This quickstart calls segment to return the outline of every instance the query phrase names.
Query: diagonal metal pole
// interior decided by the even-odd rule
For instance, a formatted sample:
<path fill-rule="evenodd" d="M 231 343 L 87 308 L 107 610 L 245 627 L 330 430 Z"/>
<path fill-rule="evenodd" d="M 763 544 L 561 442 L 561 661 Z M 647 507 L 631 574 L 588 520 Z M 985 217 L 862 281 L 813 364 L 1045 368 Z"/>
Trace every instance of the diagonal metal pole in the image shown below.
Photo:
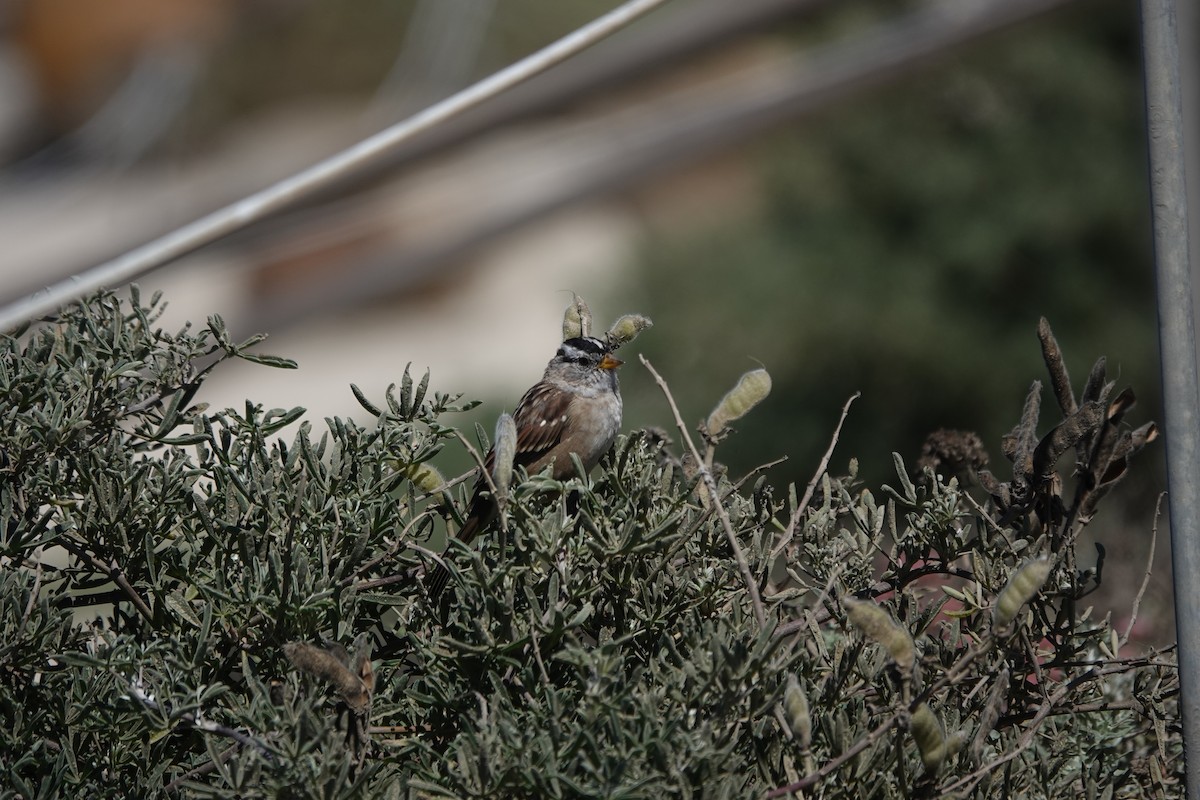
<path fill-rule="evenodd" d="M 475 84 L 309 168 L 113 260 L 51 286 L 44 291 L 0 309 L 0 333 L 36 317 L 58 310 L 63 304 L 96 290 L 126 283 L 155 268 L 206 245 L 334 184 L 350 172 L 376 165 L 406 141 L 561 62 L 641 18 L 670 0 L 627 0 L 618 7 L 538 51 Z"/>
<path fill-rule="evenodd" d="M 1200 572 L 1200 414 L 1188 237 L 1181 80 L 1175 0 L 1141 0 L 1141 4 L 1160 345 L 1162 367 L 1171 536 L 1173 552 L 1173 575 L 1188 797 L 1200 800 L 1200 582 L 1196 577 Z"/>

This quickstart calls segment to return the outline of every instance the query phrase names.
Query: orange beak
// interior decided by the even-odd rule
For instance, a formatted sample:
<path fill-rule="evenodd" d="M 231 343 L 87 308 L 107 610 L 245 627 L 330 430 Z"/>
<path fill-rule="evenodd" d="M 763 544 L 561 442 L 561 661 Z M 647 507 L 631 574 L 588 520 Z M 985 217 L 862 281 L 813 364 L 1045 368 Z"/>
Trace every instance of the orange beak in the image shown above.
<path fill-rule="evenodd" d="M 610 354 L 605 354 L 598 366 L 602 369 L 608 370 L 615 369 L 623 364 L 623 361 L 615 358 Z"/>

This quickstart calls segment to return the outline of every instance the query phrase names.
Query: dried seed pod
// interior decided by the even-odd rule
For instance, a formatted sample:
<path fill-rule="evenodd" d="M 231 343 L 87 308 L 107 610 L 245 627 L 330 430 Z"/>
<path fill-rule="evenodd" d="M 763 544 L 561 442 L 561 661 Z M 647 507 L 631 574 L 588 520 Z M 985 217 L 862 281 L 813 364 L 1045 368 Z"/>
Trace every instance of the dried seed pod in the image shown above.
<path fill-rule="evenodd" d="M 1148 444 L 1158 438 L 1158 430 L 1155 423 L 1150 422 L 1132 431 L 1125 432 L 1117 439 L 1110 452 L 1099 455 L 1093 469 L 1095 476 L 1095 486 L 1084 500 L 1078 513 L 1080 521 L 1087 523 L 1094 516 L 1097 505 L 1106 495 L 1127 473 L 1129 460 Z"/>
<path fill-rule="evenodd" d="M 517 433 L 514 421 L 511 415 L 504 413 L 498 418 L 494 434 L 492 476 L 498 497 L 501 500 L 507 497 L 513 471 L 513 463 L 516 451 Z"/>
<path fill-rule="evenodd" d="M 1132 443 L 1132 433 L 1128 431 L 1117 432 L 1112 429 L 1106 429 L 1095 445 L 1085 478 L 1089 487 L 1095 488 L 1120 476 L 1127 467 L 1125 456 Z"/>
<path fill-rule="evenodd" d="M 1138 453 L 1148 444 L 1154 441 L 1158 438 L 1158 430 L 1156 425 L 1153 421 L 1147 423 L 1132 431 L 1129 436 L 1129 448 L 1127 452 L 1122 452 L 1122 456 L 1128 458 Z"/>
<path fill-rule="evenodd" d="M 783 704 L 790 729 L 803 748 L 808 748 L 811 743 L 811 721 L 807 699 L 795 675 L 789 674 L 785 691 Z"/>
<path fill-rule="evenodd" d="M 982 469 L 977 472 L 977 479 L 980 486 L 990 494 L 997 495 L 1000 491 L 1001 483 L 990 470 Z"/>
<path fill-rule="evenodd" d="M 991 495 L 1003 509 L 1011 506 L 1011 492 L 1008 482 L 1000 482 L 989 470 L 980 470 L 976 475 L 978 481 L 981 487 Z"/>
<path fill-rule="evenodd" d="M 653 326 L 653 322 L 650 318 L 637 314 L 623 315 L 611 326 L 606 335 L 606 340 L 614 350 L 633 340 L 644 331 Z"/>
<path fill-rule="evenodd" d="M 1077 411 L 1065 419 L 1039 442 L 1032 455 L 1032 474 L 1034 481 L 1040 483 L 1048 477 L 1058 460 L 1067 450 L 1081 440 L 1093 436 L 1103 423 L 1104 409 L 1100 403 L 1092 401 L 1080 406 Z"/>
<path fill-rule="evenodd" d="M 849 621 L 866 635 L 883 645 L 897 666 L 906 673 L 911 672 L 915 664 L 915 645 L 909 632 L 896 622 L 888 612 L 873 602 L 848 598 L 844 604 Z"/>
<path fill-rule="evenodd" d="M 1048 558 L 1043 557 L 1026 562 L 1015 571 L 997 597 L 993 611 L 993 626 L 996 631 L 1007 628 L 1013 621 L 1026 603 L 1036 595 L 1046 582 L 1054 565 Z"/>
<path fill-rule="evenodd" d="M 1112 384 L 1106 384 L 1106 358 L 1102 356 L 1095 362 L 1081 395 L 1081 402 L 1098 401 L 1102 402 L 1107 394 L 1106 387 Z"/>
<path fill-rule="evenodd" d="M 320 679 L 335 689 L 353 711 L 360 713 L 369 706 L 371 690 L 363 679 L 350 670 L 339 656 L 345 656 L 344 648 L 338 648 L 339 653 L 303 642 L 294 642 L 283 645 L 283 650 L 288 659 L 299 669 Z M 370 681 L 374 682 L 372 671 Z"/>
<path fill-rule="evenodd" d="M 1107 423 L 1099 427 L 1098 435 L 1089 439 L 1087 451 L 1091 453 L 1088 472 L 1087 479 L 1092 487 L 1103 481 L 1103 475 L 1107 470 L 1109 463 L 1116 457 L 1114 451 L 1120 442 L 1119 426 L 1126 413 L 1136 405 L 1136 398 L 1131 389 L 1127 388 L 1108 404 L 1105 414 Z"/>
<path fill-rule="evenodd" d="M 1053 390 L 1065 417 L 1073 414 L 1076 410 L 1076 402 L 1072 392 L 1069 377 L 1061 351 L 1046 318 L 1042 317 L 1039 321 L 1037 333 L 1042 346 L 1043 357 L 1049 373 Z"/>
<path fill-rule="evenodd" d="M 1118 395 L 1110 404 L 1107 411 L 1107 417 L 1113 424 L 1117 424 L 1123 419 L 1124 415 L 1136 405 L 1136 397 L 1131 388 L 1125 388 Z"/>
<path fill-rule="evenodd" d="M 371 662 L 372 640 L 364 633 L 359 633 L 354 640 L 353 672 L 359 676 L 368 692 L 373 694 L 375 686 L 375 675 L 372 660 Z"/>
<path fill-rule="evenodd" d="M 1036 429 L 1039 416 L 1042 384 L 1034 380 L 1026 397 L 1020 422 L 1001 442 L 1005 454 L 1013 463 L 1014 482 L 1026 484 L 1033 469 L 1033 455 L 1036 444 Z"/>
<path fill-rule="evenodd" d="M 744 374 L 733 389 L 725 395 L 710 415 L 706 423 L 707 432 L 711 436 L 716 436 L 725 428 L 728 423 L 742 417 L 767 396 L 771 389 L 771 378 L 766 370 L 760 368 Z"/>
<path fill-rule="evenodd" d="M 583 299 L 573 292 L 572 303 L 565 310 L 562 329 L 563 341 L 574 338 L 589 336 L 591 331 L 591 313 L 589 307 Z"/>
<path fill-rule="evenodd" d="M 926 772 L 936 776 L 948 754 L 946 738 L 941 723 L 927 703 L 921 703 L 912 713 L 910 720 L 910 730 L 917 745 Z"/>

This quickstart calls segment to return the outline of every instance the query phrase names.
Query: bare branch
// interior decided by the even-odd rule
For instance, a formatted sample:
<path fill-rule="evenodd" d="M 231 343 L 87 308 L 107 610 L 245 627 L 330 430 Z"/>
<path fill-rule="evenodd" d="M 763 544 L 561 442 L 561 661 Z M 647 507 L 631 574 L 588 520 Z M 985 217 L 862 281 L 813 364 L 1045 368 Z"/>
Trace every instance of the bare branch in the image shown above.
<path fill-rule="evenodd" d="M 1165 494 L 1161 492 L 1157 498 L 1154 515 L 1154 523 L 1151 529 L 1151 535 L 1145 570 L 1142 582 L 1132 604 L 1127 625 L 1119 639 L 1119 645 L 1122 649 L 1128 642 L 1133 628 L 1136 622 L 1142 600 L 1148 587 L 1152 571 L 1156 548 L 1156 543 L 1162 502 Z"/>
<path fill-rule="evenodd" d="M 116 584 L 124 595 L 129 599 L 142 617 L 149 623 L 153 624 L 153 613 L 148 604 L 144 601 L 118 567 L 108 565 L 78 543 L 64 537 L 58 542 L 67 550 L 101 572 Z"/>
<path fill-rule="evenodd" d="M 639 355 L 640 360 L 654 378 L 667 399 L 682 437 L 694 457 L 699 472 L 714 502 L 713 506 L 721 522 L 750 595 L 757 621 L 762 628 L 766 625 L 765 611 L 759 590 L 734 531 L 730 519 L 721 502 L 719 490 L 711 472 L 705 464 L 688 431 L 666 382 L 643 355 Z"/>
<path fill-rule="evenodd" d="M 841 415 L 833 433 L 830 443 L 804 493 L 793 513 L 785 532 L 776 546 L 771 553 L 771 559 L 775 558 L 784 550 L 794 537 L 796 527 L 804 511 L 811 500 L 817 484 L 828 469 L 828 465 L 840 436 L 840 432 L 849 412 L 850 405 L 861 396 L 861 392 L 855 392 L 845 403 L 842 408 Z"/>

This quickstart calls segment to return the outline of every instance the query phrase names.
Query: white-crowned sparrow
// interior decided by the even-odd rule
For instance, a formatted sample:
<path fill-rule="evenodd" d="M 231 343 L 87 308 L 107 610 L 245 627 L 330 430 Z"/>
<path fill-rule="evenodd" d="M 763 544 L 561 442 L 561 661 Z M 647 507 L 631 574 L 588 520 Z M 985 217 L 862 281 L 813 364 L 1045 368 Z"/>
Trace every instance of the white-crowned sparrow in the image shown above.
<path fill-rule="evenodd" d="M 621 426 L 622 407 L 616 370 L 623 362 L 612 356 L 612 347 L 602 340 L 590 337 L 578 337 L 564 341 L 546 368 L 543 378 L 526 392 L 519 402 L 513 416 L 517 434 L 514 465 L 522 467 L 531 475 L 552 464 L 551 476 L 559 481 L 573 473 L 572 453 L 577 455 L 585 470 L 590 470 L 611 446 Z M 456 536 L 467 544 L 477 537 L 495 517 L 497 509 L 484 475 L 475 481 L 467 519 Z M 444 589 L 450 573 L 440 565 L 430 573 L 427 584 L 430 595 L 436 598 Z M 493 471 L 494 449 L 486 455 L 485 470 Z"/>

